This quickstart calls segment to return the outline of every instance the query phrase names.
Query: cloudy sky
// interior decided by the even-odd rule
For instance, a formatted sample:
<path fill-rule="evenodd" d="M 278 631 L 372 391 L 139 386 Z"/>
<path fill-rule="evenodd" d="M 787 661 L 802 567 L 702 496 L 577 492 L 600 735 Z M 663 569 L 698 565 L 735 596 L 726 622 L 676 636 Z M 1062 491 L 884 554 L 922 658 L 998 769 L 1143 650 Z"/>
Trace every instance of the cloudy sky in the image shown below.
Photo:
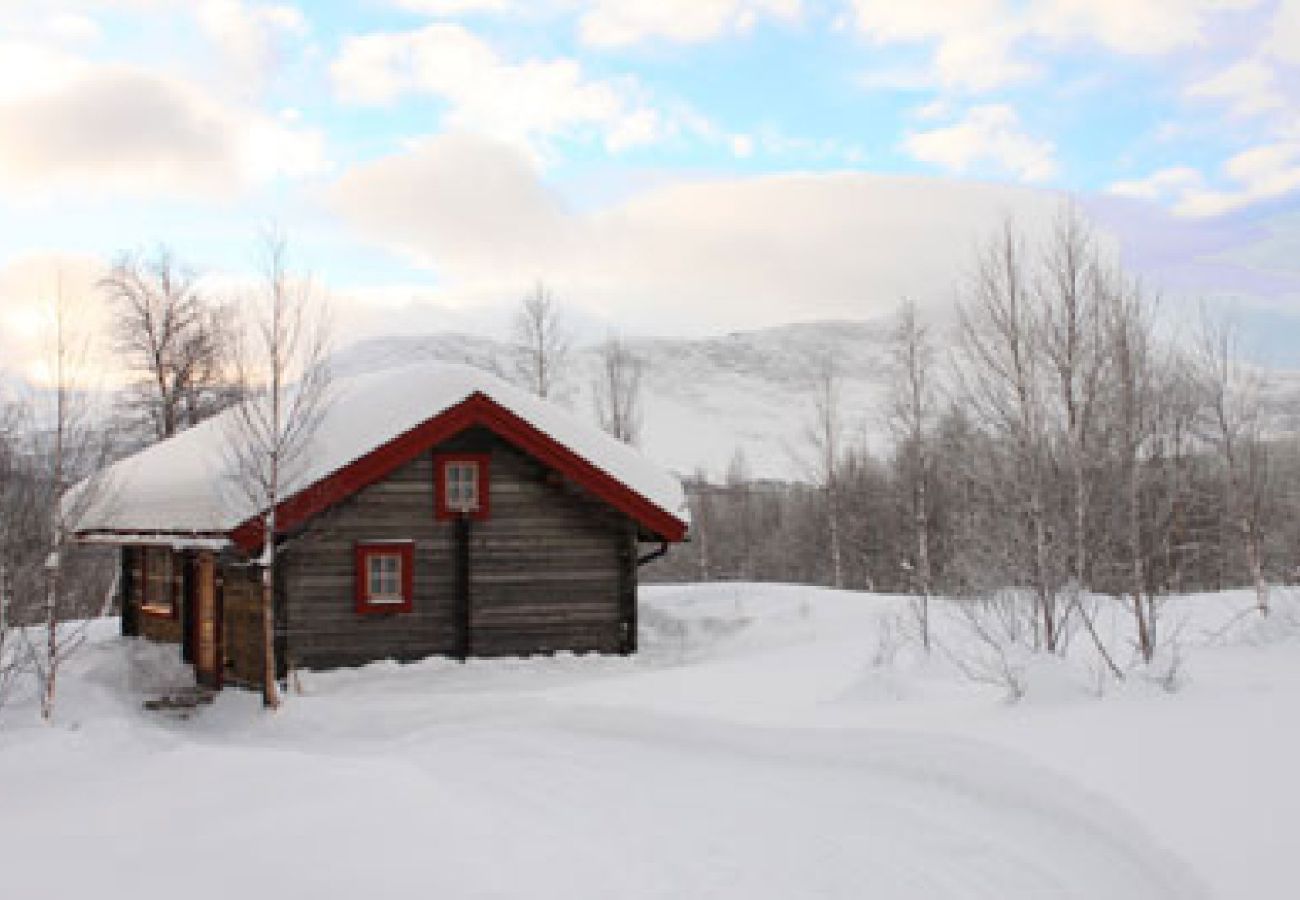
<path fill-rule="evenodd" d="M 222 288 L 250 275 L 258 230 L 275 221 L 288 232 L 296 260 L 332 297 L 348 336 L 451 328 L 498 329 L 505 309 L 536 279 L 546 280 L 586 328 L 697 334 L 799 320 L 877 317 L 905 294 L 942 309 L 956 295 L 974 247 L 1009 214 L 1032 230 L 1072 195 L 1176 312 L 1205 301 L 1236 311 L 1255 353 L 1279 365 L 1300 366 L 1300 0 L 925 0 L 362 0 L 294 5 L 243 0 L 0 0 L 0 350 L 9 368 L 31 368 L 40 307 L 60 270 L 66 290 L 88 290 L 99 265 L 121 251 L 165 242 Z"/>

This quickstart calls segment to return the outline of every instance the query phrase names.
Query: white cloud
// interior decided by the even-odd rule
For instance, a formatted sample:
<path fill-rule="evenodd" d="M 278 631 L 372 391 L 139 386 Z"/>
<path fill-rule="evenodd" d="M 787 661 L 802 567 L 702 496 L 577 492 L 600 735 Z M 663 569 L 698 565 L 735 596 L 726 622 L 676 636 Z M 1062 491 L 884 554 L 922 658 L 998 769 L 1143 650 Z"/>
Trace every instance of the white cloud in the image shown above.
<path fill-rule="evenodd" d="M 300 37 L 308 32 L 308 23 L 302 12 L 295 7 L 282 4 L 250 5 L 238 0 L 202 0 L 192 9 L 199 27 L 213 43 L 246 84 L 256 87 L 262 84 L 284 53 L 284 43 L 287 38 Z"/>
<path fill-rule="evenodd" d="M 1286 141 L 1258 146 L 1233 156 L 1222 165 L 1222 173 L 1233 185 L 1230 189 L 1188 191 L 1174 208 L 1177 213 L 1190 216 L 1209 216 L 1231 211 L 1259 201 L 1275 199 L 1300 190 L 1300 141 Z"/>
<path fill-rule="evenodd" d="M 1133 56 L 1158 56 L 1202 44 L 1214 14 L 1254 7 L 1260 0 L 1046 0 L 1033 3 L 1014 3 L 1007 0 L 928 0 L 924 3 L 889 0 L 851 0 L 858 32 L 879 44 L 920 44 L 934 47 L 928 74 L 933 82 L 945 88 L 976 92 L 993 90 L 1034 76 L 1040 69 L 1033 54 L 1042 54 L 1042 44 L 1097 44 L 1110 51 Z"/>
<path fill-rule="evenodd" d="M 387 104 L 412 93 L 441 97 L 450 105 L 442 123 L 449 129 L 476 132 L 536 150 L 538 140 L 585 132 L 598 134 L 614 152 L 659 140 L 678 129 L 681 123 L 643 102 L 639 86 L 631 79 L 588 79 L 578 61 L 566 58 L 511 63 L 502 59 L 490 45 L 460 25 L 440 23 L 409 32 L 379 33 L 349 38 L 330 69 L 336 89 L 343 99 L 362 104 Z"/>
<path fill-rule="evenodd" d="M 935 89 L 938 85 L 937 80 L 929 69 L 917 67 L 896 67 L 888 68 L 870 69 L 862 72 L 854 79 L 858 86 L 867 91 L 912 92 Z"/>
<path fill-rule="evenodd" d="M 878 43 L 927 43 L 935 46 L 932 67 L 934 80 L 945 87 L 977 91 L 990 90 L 1028 77 L 1035 71 L 1033 66 L 1012 57 L 1012 46 L 1024 31 L 1001 0 L 934 0 L 924 3 L 900 3 L 893 0 L 852 0 L 858 31 Z"/>
<path fill-rule="evenodd" d="M 624 46 L 647 40 L 658 39 L 681 43 L 696 43 L 750 30 L 760 18 L 772 18 L 788 22 L 797 21 L 802 13 L 802 0 L 589 0 L 579 22 L 580 35 L 585 44 L 604 47 Z"/>
<path fill-rule="evenodd" d="M 888 309 L 903 293 L 924 300 L 946 301 L 976 242 L 1007 214 L 1016 214 L 1029 228 L 1047 222 L 1057 202 L 1054 195 L 1013 187 L 862 173 L 791 174 L 680 183 L 650 188 L 614 206 L 578 213 L 540 183 L 538 169 L 523 155 L 504 145 L 464 135 L 431 139 L 413 151 L 363 165 L 343 175 L 330 194 L 331 205 L 364 237 L 435 269 L 447 296 L 512 298 L 539 276 L 587 314 L 617 319 L 628 327 L 711 329 L 830 317 L 866 317 Z"/>
<path fill-rule="evenodd" d="M 94 20 L 83 14 L 71 12 L 63 12 L 50 15 L 45 21 L 44 30 L 54 39 L 70 43 L 91 43 L 99 40 L 102 35 L 100 28 Z"/>
<path fill-rule="evenodd" d="M 1269 37 L 1265 43 L 1265 50 L 1278 59 L 1292 65 L 1300 65 L 1300 0 L 1280 0 L 1274 17 L 1268 29 Z"/>
<path fill-rule="evenodd" d="M 481 12 L 503 12 L 513 8 L 512 0 L 398 0 L 397 5 L 413 12 L 437 16 L 450 16 Z"/>
<path fill-rule="evenodd" d="M 1049 141 L 1033 138 L 1020 130 L 1019 118 L 1014 109 L 1007 105 L 996 104 L 971 107 L 963 119 L 955 123 L 930 130 L 909 133 L 903 143 L 904 148 L 916 159 L 938 165 L 950 171 L 964 173 L 982 163 L 987 163 L 1026 182 L 1040 182 L 1052 177 L 1057 171 L 1054 145 Z"/>
<path fill-rule="evenodd" d="M 912 110 L 911 115 L 915 118 L 921 120 L 934 120 L 949 117 L 952 111 L 952 106 L 950 102 L 942 97 L 922 105 Z"/>
<path fill-rule="evenodd" d="M 1276 199 L 1300 190 L 1300 141 L 1281 141 L 1255 147 L 1232 157 L 1221 166 L 1220 174 L 1227 187 L 1211 187 L 1201 171 L 1185 166 L 1163 169 L 1141 180 L 1115 182 L 1107 189 L 1112 193 L 1137 199 L 1171 202 L 1176 214 L 1187 217 L 1205 217 L 1219 215 L 1262 201 Z"/>
<path fill-rule="evenodd" d="M 801 21 L 805 0 L 396 0 L 397 5 L 414 12 L 437 17 L 451 17 L 481 14 L 508 14 L 517 19 L 528 17 L 541 19 L 575 16 L 579 39 L 587 46 L 606 48 L 624 47 L 647 41 L 662 41 L 674 43 L 700 43 L 749 32 L 763 19 L 789 24 Z"/>
<path fill-rule="evenodd" d="M 1062 40 L 1092 40 L 1115 52 L 1139 56 L 1158 56 L 1204 43 L 1209 20 L 1217 13 L 1244 10 L 1258 5 L 1258 0 L 1085 0 L 1051 0 L 1045 3 L 1030 4 L 1027 29 L 1040 36 Z"/>
<path fill-rule="evenodd" d="M 35 66 L 21 82 L 7 81 L 5 66 L 0 66 L 0 181 L 14 195 L 37 195 L 53 189 L 150 195 L 221 196 L 276 177 L 305 175 L 323 169 L 323 142 L 318 134 L 255 111 L 223 104 L 192 83 L 129 66 L 93 64 L 29 46 L 6 58 L 6 64 Z"/>
<path fill-rule="evenodd" d="M 1227 103 L 1234 114 L 1243 117 L 1255 116 L 1285 107 L 1286 101 L 1279 88 L 1273 68 L 1258 60 L 1251 59 L 1239 61 L 1207 78 L 1189 85 L 1185 91 L 1186 95 L 1193 98 L 1219 100 Z"/>
<path fill-rule="evenodd" d="M 1159 170 L 1142 179 L 1118 181 L 1108 186 L 1107 191 L 1115 195 L 1136 199 L 1156 201 L 1180 196 L 1190 190 L 1199 189 L 1203 184 L 1204 179 L 1200 171 L 1189 166 L 1177 166 Z"/>
<path fill-rule="evenodd" d="M 62 51 L 36 43 L 0 40 L 0 105 L 25 98 L 37 93 L 56 91 L 83 74 L 88 66 L 78 58 Z"/>
<path fill-rule="evenodd" d="M 752 136 L 744 134 L 735 134 L 730 139 L 730 145 L 733 155 L 741 159 L 747 159 L 753 156 L 755 147 Z"/>
<path fill-rule="evenodd" d="M 755 137 L 764 153 L 774 157 L 784 157 L 808 161 L 836 161 L 843 164 L 856 165 L 866 160 L 868 154 L 861 146 L 834 138 L 810 138 L 789 135 L 772 126 L 763 126 L 757 130 Z"/>

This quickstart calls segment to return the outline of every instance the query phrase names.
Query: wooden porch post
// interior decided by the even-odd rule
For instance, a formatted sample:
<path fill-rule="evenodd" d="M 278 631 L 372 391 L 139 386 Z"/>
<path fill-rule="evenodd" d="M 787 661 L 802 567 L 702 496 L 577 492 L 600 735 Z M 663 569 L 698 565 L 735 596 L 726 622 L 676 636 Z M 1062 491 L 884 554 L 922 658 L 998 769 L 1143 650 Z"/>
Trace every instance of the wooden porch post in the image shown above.
<path fill-rule="evenodd" d="M 454 530 L 455 536 L 455 619 L 457 626 L 457 657 L 462 661 L 467 660 L 472 652 L 472 618 L 470 588 L 470 517 L 464 514 L 456 516 Z"/>

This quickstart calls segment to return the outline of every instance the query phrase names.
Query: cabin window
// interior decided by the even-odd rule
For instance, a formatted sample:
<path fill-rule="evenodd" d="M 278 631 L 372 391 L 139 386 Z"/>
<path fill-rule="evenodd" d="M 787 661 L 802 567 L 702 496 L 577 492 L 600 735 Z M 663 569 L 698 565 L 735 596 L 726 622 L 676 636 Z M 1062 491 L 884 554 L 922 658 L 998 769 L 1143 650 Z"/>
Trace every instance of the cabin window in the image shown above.
<path fill-rule="evenodd" d="M 140 549 L 142 556 L 141 611 L 149 615 L 175 619 L 178 615 L 181 586 L 181 569 L 175 556 L 170 549 L 149 547 Z"/>
<path fill-rule="evenodd" d="M 412 610 L 413 592 L 413 544 L 409 541 L 375 541 L 356 544 L 356 607 L 358 612 L 367 613 L 403 612 Z"/>
<path fill-rule="evenodd" d="M 488 454 L 440 454 L 435 457 L 436 480 L 437 518 L 447 519 L 465 516 L 476 519 L 483 519 L 487 517 L 489 502 Z"/>

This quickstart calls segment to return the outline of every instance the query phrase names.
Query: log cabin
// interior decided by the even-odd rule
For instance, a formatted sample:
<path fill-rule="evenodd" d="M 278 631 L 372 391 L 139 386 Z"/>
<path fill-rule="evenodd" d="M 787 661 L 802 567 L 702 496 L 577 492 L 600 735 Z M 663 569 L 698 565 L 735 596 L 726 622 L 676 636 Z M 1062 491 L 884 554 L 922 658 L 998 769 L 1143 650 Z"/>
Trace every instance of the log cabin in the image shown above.
<path fill-rule="evenodd" d="M 685 538 L 690 520 L 680 482 L 632 448 L 561 408 L 469 366 L 423 364 L 338 380 L 331 385 L 320 418 L 289 471 L 275 511 L 274 623 L 276 657 L 282 676 L 287 666 L 324 670 L 389 658 L 406 661 L 437 655 L 459 658 L 540 654 L 562 651 L 630 654 L 637 649 L 637 567 Z M 64 509 L 75 508 L 75 539 L 120 550 L 121 633 L 176 644 L 201 685 L 259 685 L 264 661 L 261 586 L 265 514 L 242 488 L 232 446 L 239 438 L 232 410 L 111 465 L 94 483 L 69 492 Z"/>

